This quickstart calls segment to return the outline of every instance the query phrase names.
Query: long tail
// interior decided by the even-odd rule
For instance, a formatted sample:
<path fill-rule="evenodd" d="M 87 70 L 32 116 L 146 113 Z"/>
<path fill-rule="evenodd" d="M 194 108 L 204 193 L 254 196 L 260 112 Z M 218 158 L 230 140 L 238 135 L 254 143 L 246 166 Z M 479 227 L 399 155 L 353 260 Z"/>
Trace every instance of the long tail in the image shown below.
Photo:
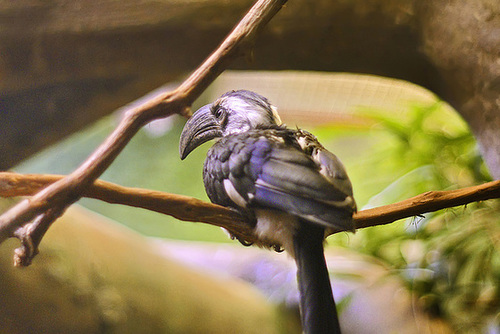
<path fill-rule="evenodd" d="M 294 245 L 295 259 L 297 266 L 297 274 L 300 297 L 300 307 L 303 330 L 305 334 L 340 334 L 341 332 L 337 313 L 325 260 L 323 247 L 324 231 L 322 227 L 307 223 L 301 222 L 301 226 L 294 237 Z"/>

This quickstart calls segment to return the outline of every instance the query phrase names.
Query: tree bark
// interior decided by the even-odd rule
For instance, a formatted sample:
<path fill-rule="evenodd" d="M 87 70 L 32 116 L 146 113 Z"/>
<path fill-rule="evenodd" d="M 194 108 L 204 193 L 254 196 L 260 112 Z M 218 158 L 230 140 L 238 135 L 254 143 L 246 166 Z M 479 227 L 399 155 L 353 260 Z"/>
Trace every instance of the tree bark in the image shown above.
<path fill-rule="evenodd" d="M 250 0 L 201 2 L 173 1 L 112 1 L 95 2 L 59 0 L 46 3 L 35 1 L 12 2 L 4 0 L 0 2 L 0 73 L 0 98 L 2 112 L 0 126 L 0 169 L 6 169 L 43 147 L 73 132 L 163 83 L 170 81 L 192 70 L 218 44 L 251 4 Z M 295 0 L 289 3 L 269 25 L 266 34 L 256 42 L 253 62 L 238 61 L 231 68 L 246 69 L 288 69 L 369 73 L 405 79 L 428 88 L 453 105 L 467 121 L 478 140 L 485 159 L 494 177 L 500 178 L 500 109 L 498 98 L 500 91 L 500 3 L 495 0 L 422 0 L 317 1 Z"/>
<path fill-rule="evenodd" d="M 421 48 L 434 67 L 438 70 L 444 86 L 439 90 L 434 90 L 453 105 L 468 123 L 478 142 L 484 158 L 494 178 L 500 179 L 500 22 L 500 2 L 495 0 L 449 1 L 435 1 L 430 0 L 421 2 L 418 7 L 420 39 Z"/>

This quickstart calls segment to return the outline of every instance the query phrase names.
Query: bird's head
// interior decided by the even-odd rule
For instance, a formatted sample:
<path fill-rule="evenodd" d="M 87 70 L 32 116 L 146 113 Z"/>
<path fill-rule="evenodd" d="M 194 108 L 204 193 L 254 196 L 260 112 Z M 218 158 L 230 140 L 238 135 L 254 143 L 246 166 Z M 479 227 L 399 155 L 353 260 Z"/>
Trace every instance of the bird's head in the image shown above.
<path fill-rule="evenodd" d="M 243 132 L 260 127 L 280 125 L 281 121 L 276 111 L 276 108 L 270 104 L 266 98 L 256 93 L 245 90 L 227 92 L 214 102 L 204 106 L 195 112 L 185 125 L 180 138 L 180 153 L 181 159 L 184 159 L 189 153 L 202 144 L 212 139 Z"/>

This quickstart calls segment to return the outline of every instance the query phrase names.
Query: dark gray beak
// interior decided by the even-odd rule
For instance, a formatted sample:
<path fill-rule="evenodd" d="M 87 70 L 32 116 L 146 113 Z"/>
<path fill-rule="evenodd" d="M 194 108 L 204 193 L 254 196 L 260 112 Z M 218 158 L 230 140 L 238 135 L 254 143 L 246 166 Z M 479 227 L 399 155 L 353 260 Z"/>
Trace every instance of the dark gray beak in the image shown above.
<path fill-rule="evenodd" d="M 209 104 L 197 110 L 186 123 L 181 134 L 179 151 L 181 160 L 185 159 L 189 153 L 202 144 L 214 138 L 222 136 L 222 131 L 216 119 L 210 110 L 211 104 Z"/>

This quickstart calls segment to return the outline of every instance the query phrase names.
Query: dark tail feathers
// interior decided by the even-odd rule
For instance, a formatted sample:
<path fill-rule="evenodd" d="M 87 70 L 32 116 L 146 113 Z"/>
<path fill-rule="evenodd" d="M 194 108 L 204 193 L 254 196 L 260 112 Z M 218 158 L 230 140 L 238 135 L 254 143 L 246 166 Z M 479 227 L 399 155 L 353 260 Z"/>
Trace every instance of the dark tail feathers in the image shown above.
<path fill-rule="evenodd" d="M 297 266 L 297 274 L 300 297 L 300 305 L 303 330 L 305 334 L 341 334 L 340 327 L 324 255 L 323 243 L 324 237 L 324 228 L 307 222 L 302 222 L 294 238 L 294 245 L 295 259 Z"/>

